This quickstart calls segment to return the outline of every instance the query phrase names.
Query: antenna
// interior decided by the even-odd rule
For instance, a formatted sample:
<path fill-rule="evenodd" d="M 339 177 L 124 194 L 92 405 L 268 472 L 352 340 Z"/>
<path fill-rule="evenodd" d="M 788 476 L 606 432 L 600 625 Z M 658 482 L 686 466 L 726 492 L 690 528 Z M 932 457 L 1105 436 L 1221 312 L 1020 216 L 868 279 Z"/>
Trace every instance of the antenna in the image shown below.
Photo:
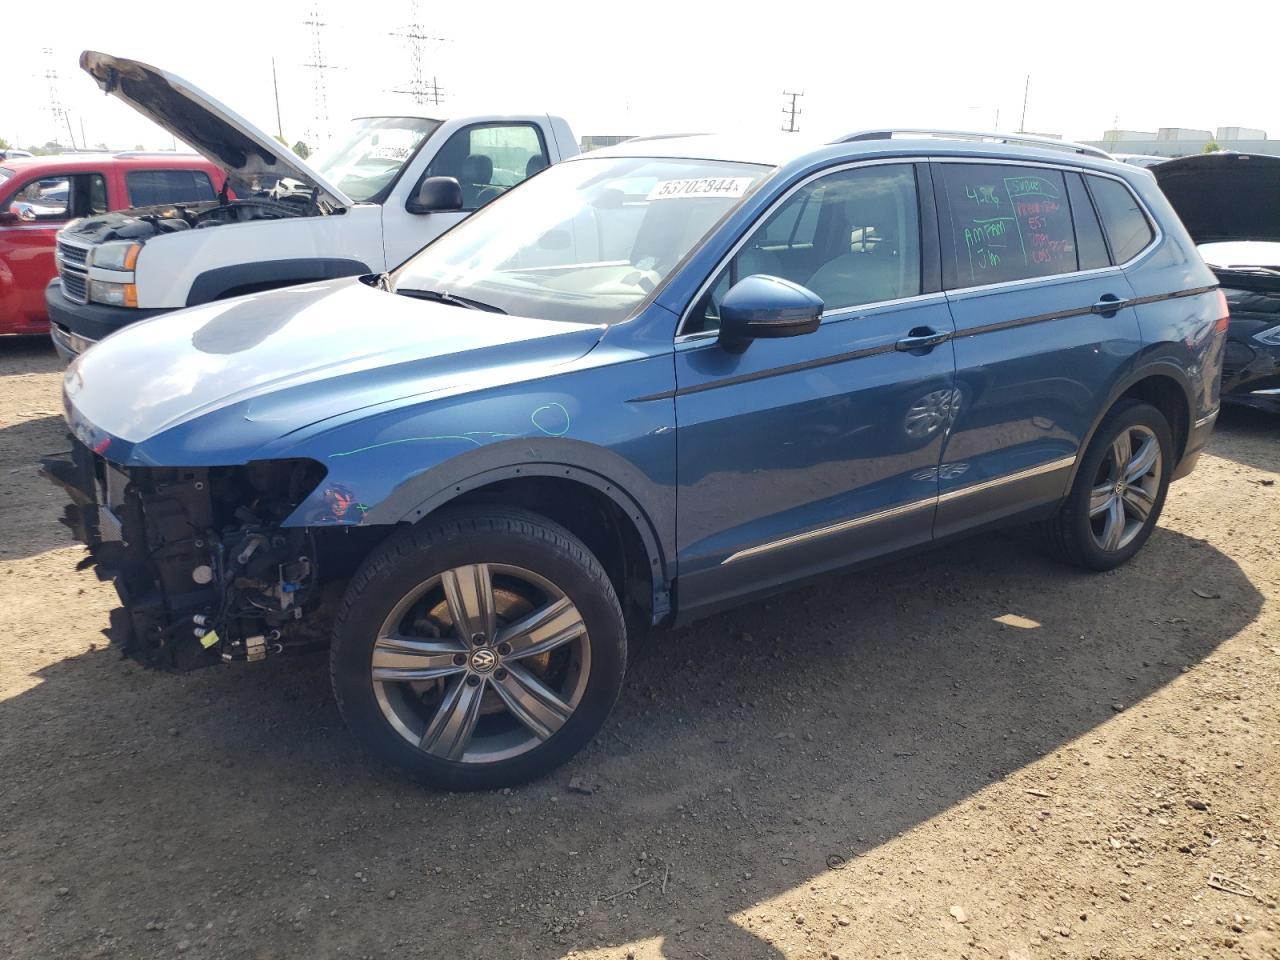
<path fill-rule="evenodd" d="M 329 123 L 326 82 L 324 71 L 334 68 L 324 61 L 322 49 L 322 29 L 327 24 L 320 19 L 319 3 L 313 5 L 309 19 L 303 23 L 311 29 L 312 41 L 312 61 L 302 65 L 313 71 L 313 114 L 311 126 L 306 132 L 312 147 L 327 139 Z"/>
<path fill-rule="evenodd" d="M 444 93 L 440 88 L 434 74 L 428 82 L 424 76 L 424 42 L 431 41 L 437 43 L 448 43 L 448 38 L 432 36 L 425 33 L 421 21 L 419 0 L 409 0 L 409 21 L 403 30 L 393 32 L 389 35 L 404 39 L 407 43 L 411 67 L 411 77 L 406 89 L 393 89 L 393 93 L 410 95 L 418 105 L 429 103 L 439 104 Z"/>
<path fill-rule="evenodd" d="M 797 117 L 802 113 L 797 104 L 798 98 L 804 96 L 803 92 L 784 91 L 782 96 L 790 98 L 789 103 L 784 106 L 782 111 L 787 118 L 781 129 L 785 132 L 798 132 Z"/>

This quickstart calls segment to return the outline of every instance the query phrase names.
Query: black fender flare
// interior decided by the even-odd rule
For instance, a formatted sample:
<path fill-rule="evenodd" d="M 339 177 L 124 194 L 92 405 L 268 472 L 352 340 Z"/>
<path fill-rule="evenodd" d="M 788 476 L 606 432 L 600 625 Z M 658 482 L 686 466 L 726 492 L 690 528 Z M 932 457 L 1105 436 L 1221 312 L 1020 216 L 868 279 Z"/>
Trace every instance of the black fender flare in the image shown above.
<path fill-rule="evenodd" d="M 284 286 L 370 273 L 372 269 L 363 262 L 347 258 L 296 258 L 281 260 L 258 261 L 215 268 L 200 273 L 192 283 L 185 304 L 189 307 L 212 302 L 221 298 L 229 291 L 240 287 L 266 285 Z"/>
<path fill-rule="evenodd" d="M 1142 364 L 1117 380 L 1086 434 L 1082 439 L 1076 461 L 1072 467 L 1067 489 L 1071 489 L 1084 454 L 1091 443 L 1103 420 L 1118 400 L 1137 383 L 1155 376 L 1163 376 L 1176 382 L 1181 388 L 1186 408 L 1187 437 L 1179 438 L 1185 445 L 1195 422 L 1195 389 L 1190 379 L 1182 368 L 1172 360 L 1157 359 Z"/>

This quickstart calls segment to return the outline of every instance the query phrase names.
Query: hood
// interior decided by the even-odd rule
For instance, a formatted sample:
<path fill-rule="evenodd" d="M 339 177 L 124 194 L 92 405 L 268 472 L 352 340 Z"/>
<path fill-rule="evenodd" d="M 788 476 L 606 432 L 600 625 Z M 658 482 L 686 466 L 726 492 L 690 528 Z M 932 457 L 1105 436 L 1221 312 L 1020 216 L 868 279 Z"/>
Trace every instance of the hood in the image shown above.
<path fill-rule="evenodd" d="M 314 186 L 331 205 L 344 208 L 353 204 L 351 198 L 325 179 L 289 149 L 184 79 L 141 62 L 92 51 L 82 52 L 79 66 L 93 77 L 98 85 L 201 153 L 235 179 L 247 184 L 256 179 L 268 180 L 268 187 L 281 178 L 290 177 Z"/>
<path fill-rule="evenodd" d="M 1197 244 L 1233 240 L 1280 241 L 1280 157 L 1251 154 L 1223 152 L 1180 158 L 1150 168 L 1162 190 Z"/>
<path fill-rule="evenodd" d="M 73 362 L 63 379 L 66 414 L 75 434 L 117 463 L 195 466 L 243 462 L 268 443 L 322 421 L 398 401 L 516 382 L 583 356 L 597 344 L 605 327 L 503 315 L 414 299 L 380 290 L 352 277 L 222 301 L 144 320 L 108 337 Z"/>

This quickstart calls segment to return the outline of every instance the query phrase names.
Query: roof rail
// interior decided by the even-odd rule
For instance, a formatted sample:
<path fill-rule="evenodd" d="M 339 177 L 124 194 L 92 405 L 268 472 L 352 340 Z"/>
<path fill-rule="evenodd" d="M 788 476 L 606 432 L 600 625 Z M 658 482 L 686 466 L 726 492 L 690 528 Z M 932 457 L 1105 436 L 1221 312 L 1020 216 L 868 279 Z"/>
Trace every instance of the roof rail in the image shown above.
<path fill-rule="evenodd" d="M 709 136 L 704 132 L 696 132 L 682 133 L 679 132 L 675 133 L 665 133 L 632 137 L 620 142 L 627 143 L 632 143 L 645 142 L 701 136 Z"/>
<path fill-rule="evenodd" d="M 1032 146 L 1065 151 L 1099 158 L 1110 159 L 1110 155 L 1104 150 L 1081 143 L 1020 133 L 1010 134 L 918 128 L 903 128 L 899 129 L 868 130 L 856 132 L 833 141 L 840 143 L 892 139 L 898 136 L 915 136 L 948 139 L 970 140 Z"/>

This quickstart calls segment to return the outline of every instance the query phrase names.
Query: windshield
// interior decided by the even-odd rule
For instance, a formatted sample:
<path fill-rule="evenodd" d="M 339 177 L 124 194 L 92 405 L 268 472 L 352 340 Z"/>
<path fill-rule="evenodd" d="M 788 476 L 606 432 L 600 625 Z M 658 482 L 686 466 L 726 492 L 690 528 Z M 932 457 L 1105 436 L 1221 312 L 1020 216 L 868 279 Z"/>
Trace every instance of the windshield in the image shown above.
<path fill-rule="evenodd" d="M 378 117 L 354 119 L 347 129 L 307 161 L 311 167 L 357 202 L 367 201 L 389 184 L 404 164 L 424 140 L 440 126 L 441 121 L 428 119 L 399 117 Z"/>
<path fill-rule="evenodd" d="M 760 165 L 684 159 L 627 157 L 582 159 L 554 165 L 448 232 L 396 271 L 393 288 L 401 292 L 425 291 L 465 299 L 514 314 L 545 319 L 611 323 L 624 320 L 769 169 Z"/>

